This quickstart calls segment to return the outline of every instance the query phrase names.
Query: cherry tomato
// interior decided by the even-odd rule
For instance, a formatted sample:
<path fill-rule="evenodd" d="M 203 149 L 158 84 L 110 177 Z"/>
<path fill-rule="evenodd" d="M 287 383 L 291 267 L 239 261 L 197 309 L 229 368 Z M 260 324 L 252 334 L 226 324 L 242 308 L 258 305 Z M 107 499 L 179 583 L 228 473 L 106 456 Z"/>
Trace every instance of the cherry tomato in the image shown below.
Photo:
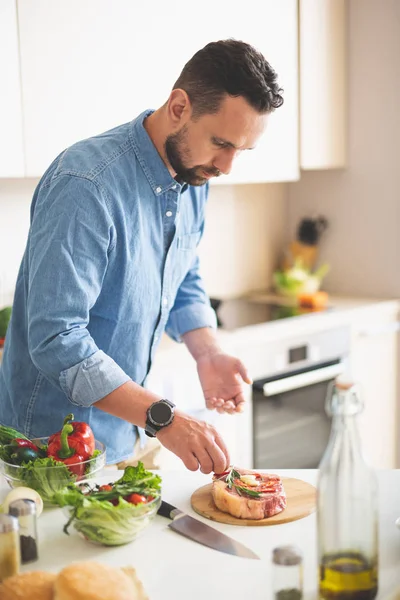
<path fill-rule="evenodd" d="M 148 503 L 153 501 L 154 499 L 154 497 L 150 495 L 148 496 L 147 497 L 147 501 Z"/>
<path fill-rule="evenodd" d="M 146 497 L 142 495 L 135 493 L 133 493 L 126 497 L 127 502 L 134 504 L 145 503 L 146 501 Z"/>
<path fill-rule="evenodd" d="M 101 485 L 99 489 L 99 491 L 112 491 L 113 488 L 112 485 L 108 484 L 104 485 Z"/>

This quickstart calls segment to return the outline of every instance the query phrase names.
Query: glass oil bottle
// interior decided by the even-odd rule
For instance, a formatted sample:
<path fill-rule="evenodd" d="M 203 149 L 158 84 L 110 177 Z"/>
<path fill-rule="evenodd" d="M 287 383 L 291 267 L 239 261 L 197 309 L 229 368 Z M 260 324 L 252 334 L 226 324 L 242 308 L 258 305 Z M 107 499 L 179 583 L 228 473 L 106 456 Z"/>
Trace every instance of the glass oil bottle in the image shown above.
<path fill-rule="evenodd" d="M 376 474 L 364 462 L 357 425 L 358 417 L 363 407 L 358 386 L 351 383 L 344 383 L 337 380 L 328 393 L 326 408 L 328 413 L 332 418 L 332 426 L 330 438 L 319 468 L 317 502 L 318 551 L 319 569 L 319 595 L 321 600 L 372 600 L 376 597 L 378 589 L 378 502 Z"/>

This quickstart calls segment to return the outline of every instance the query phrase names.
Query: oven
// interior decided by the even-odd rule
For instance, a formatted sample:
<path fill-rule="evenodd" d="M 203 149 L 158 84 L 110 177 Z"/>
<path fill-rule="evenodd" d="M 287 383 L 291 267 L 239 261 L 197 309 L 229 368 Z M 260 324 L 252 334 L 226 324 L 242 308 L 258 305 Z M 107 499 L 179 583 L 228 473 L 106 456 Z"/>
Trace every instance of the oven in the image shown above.
<path fill-rule="evenodd" d="M 349 354 L 350 336 L 348 328 L 342 327 L 286 340 L 280 340 L 272 344 L 264 364 L 268 365 L 265 376 L 253 382 L 252 392 L 253 463 L 255 468 L 263 469 L 304 468 L 317 468 L 327 445 L 330 433 L 330 420 L 325 411 L 326 397 L 332 383 L 338 375 L 344 372 Z"/>

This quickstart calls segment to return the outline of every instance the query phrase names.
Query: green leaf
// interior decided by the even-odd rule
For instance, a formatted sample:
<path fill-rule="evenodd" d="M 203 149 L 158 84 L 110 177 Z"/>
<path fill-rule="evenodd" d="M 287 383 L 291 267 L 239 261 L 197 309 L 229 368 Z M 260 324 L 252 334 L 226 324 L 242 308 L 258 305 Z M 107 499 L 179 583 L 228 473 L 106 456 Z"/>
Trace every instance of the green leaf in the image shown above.
<path fill-rule="evenodd" d="M 142 487 L 143 489 L 152 488 L 158 490 L 161 486 L 161 477 L 152 473 L 152 472 L 145 469 L 143 463 L 139 461 L 137 466 L 130 466 L 126 467 L 122 478 L 115 482 L 116 485 L 120 484 L 133 483 L 138 487 Z"/>
<path fill-rule="evenodd" d="M 140 503 L 135 505 L 128 502 L 123 498 L 133 493 L 137 493 L 156 498 L 160 497 L 161 478 L 144 468 L 143 464 L 139 463 L 137 467 L 130 466 L 126 468 L 122 477 L 114 483 L 111 491 L 101 490 L 98 485 L 91 488 L 89 484 L 84 484 L 83 486 L 69 485 L 55 494 L 52 501 L 62 507 L 70 507 L 70 517 L 64 528 L 64 532 L 68 533 L 69 526 L 73 523 L 74 528 L 92 540 L 107 545 L 123 544 L 131 540 L 133 531 L 137 533 L 148 524 L 147 514 L 154 511 L 153 504 Z M 113 505 L 110 500 L 118 500 Z"/>
<path fill-rule="evenodd" d="M 261 492 L 260 492 L 243 487 L 236 484 L 233 485 L 241 496 L 241 492 L 242 493 L 249 496 L 254 497 L 259 497 L 261 494 Z"/>
<path fill-rule="evenodd" d="M 72 473 L 64 463 L 56 460 L 50 457 L 40 458 L 22 464 L 20 471 L 20 478 L 21 484 L 36 490 L 41 495 L 43 502 L 51 502 L 55 493 L 62 489 L 67 485 L 76 480 L 76 476 Z"/>
<path fill-rule="evenodd" d="M 233 484 L 234 479 L 240 479 L 240 473 L 237 471 L 232 467 L 230 471 L 225 480 L 228 485 L 228 488 L 231 489 Z"/>

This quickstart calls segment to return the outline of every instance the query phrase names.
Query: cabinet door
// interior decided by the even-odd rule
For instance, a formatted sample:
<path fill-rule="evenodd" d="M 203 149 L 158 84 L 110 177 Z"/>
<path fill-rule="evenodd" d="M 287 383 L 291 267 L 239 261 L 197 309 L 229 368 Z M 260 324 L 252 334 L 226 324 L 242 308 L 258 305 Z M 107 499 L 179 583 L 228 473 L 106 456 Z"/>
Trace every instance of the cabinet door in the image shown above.
<path fill-rule="evenodd" d="M 299 179 L 298 132 L 298 34 L 297 1 L 289 0 L 278 2 L 274 0 L 252 0 L 246 6 L 241 2 L 214 1 L 208 0 L 209 8 L 206 12 L 214 17 L 208 27 L 208 41 L 231 37 L 248 42 L 259 49 L 277 73 L 279 83 L 283 90 L 284 104 L 270 115 L 267 129 L 254 150 L 242 153 L 235 161 L 231 173 L 218 179 L 211 180 L 212 184 L 222 184 L 291 181 Z"/>
<path fill-rule="evenodd" d="M 399 429 L 398 418 L 398 344 L 397 321 L 387 321 L 357 325 L 354 329 L 351 362 L 353 379 L 360 383 L 362 397 L 364 402 L 364 410 L 360 417 L 359 423 L 362 446 L 369 463 L 376 468 L 398 468 L 397 453 L 398 433 Z"/>
<path fill-rule="evenodd" d="M 0 177 L 20 177 L 24 175 L 21 98 L 18 41 L 16 7 L 15 0 L 1 0 L 0 5 L 0 78 L 2 89 L 0 96 Z"/>
<path fill-rule="evenodd" d="M 346 166 L 346 147 L 347 143 L 346 128 L 346 78 L 346 0 L 299 0 L 299 13 L 300 51 L 299 55 L 300 73 L 300 165 L 302 169 L 317 169 L 338 168 Z"/>
<path fill-rule="evenodd" d="M 209 41 L 226 37 L 237 37 L 257 45 L 278 72 L 280 81 L 285 90 L 285 104 L 271 116 L 270 125 L 258 149 L 240 157 L 231 176 L 222 178 L 221 183 L 292 180 L 298 178 L 297 101 L 297 1 L 293 0 L 278 3 L 273 0 L 253 0 L 251 10 L 244 10 L 237 0 L 233 2 L 205 0 L 191 20 L 181 6 L 181 2 L 156 0 L 151 6 L 129 0 L 114 2 L 110 0 L 34 0 L 18 0 L 23 94 L 27 163 L 27 175 L 40 176 L 56 154 L 73 142 L 130 120 L 147 108 L 158 108 L 168 97 L 171 88 L 186 61 Z"/>

